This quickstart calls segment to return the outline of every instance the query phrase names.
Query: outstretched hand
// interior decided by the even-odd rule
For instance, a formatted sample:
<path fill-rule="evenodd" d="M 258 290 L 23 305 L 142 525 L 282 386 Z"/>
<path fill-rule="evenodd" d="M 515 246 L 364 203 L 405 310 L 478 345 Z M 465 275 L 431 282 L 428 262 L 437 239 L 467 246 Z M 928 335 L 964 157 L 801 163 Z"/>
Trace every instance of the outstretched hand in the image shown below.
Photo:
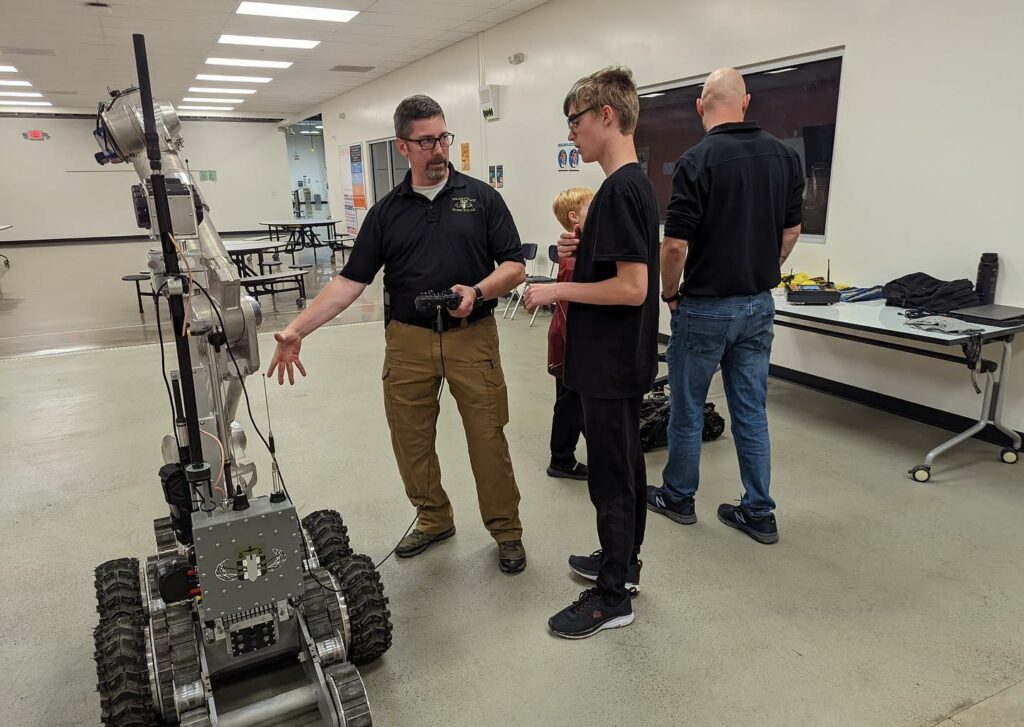
<path fill-rule="evenodd" d="M 297 367 L 302 376 L 306 377 L 306 371 L 299 358 L 299 354 L 303 340 L 298 334 L 287 330 L 274 334 L 277 346 L 266 375 L 268 378 L 272 378 L 276 369 L 278 382 L 283 385 L 285 371 L 287 371 L 289 384 L 293 385 L 295 381 L 293 366 Z"/>

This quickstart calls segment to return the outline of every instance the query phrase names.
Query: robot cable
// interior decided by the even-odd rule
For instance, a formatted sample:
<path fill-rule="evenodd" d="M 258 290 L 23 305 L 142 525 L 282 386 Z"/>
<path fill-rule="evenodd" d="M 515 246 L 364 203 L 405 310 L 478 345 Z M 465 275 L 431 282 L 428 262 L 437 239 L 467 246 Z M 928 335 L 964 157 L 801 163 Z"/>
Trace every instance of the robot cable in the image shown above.
<path fill-rule="evenodd" d="M 243 393 L 250 422 L 271 456 L 272 462 L 276 465 L 282 488 L 289 500 L 293 501 L 288 490 L 283 474 L 277 461 L 275 449 L 263 434 L 256 422 L 252 411 L 250 399 L 240 367 L 229 345 L 226 348 L 236 371 Z M 427 490 L 421 503 L 416 509 L 416 514 L 395 546 L 379 563 L 375 563 L 374 570 L 378 570 L 397 550 L 398 545 L 413 528 L 422 509 L 425 505 L 430 492 L 433 457 L 428 462 L 428 473 Z M 436 430 L 440 412 L 440 402 L 446 378 L 446 372 L 443 351 L 443 341 L 440 340 L 441 354 L 442 380 L 438 391 L 437 400 L 438 405 L 435 414 L 432 448 L 436 443 Z M 203 285 L 195 281 L 195 285 L 207 297 L 218 319 L 222 330 L 226 330 L 224 322 L 218 305 Z M 310 575 L 321 588 L 330 592 L 340 593 L 342 589 L 337 589 L 323 583 L 310 570 Z M 311 551 L 305 535 L 304 529 L 300 527 L 299 532 L 307 553 Z M 443 333 L 439 336 L 443 340 Z"/>

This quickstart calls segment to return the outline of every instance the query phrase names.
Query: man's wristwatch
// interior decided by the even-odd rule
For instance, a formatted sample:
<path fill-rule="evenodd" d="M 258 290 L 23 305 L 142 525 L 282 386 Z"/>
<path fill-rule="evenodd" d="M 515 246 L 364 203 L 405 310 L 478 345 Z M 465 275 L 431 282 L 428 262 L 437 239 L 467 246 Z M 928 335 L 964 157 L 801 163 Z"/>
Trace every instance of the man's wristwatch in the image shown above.
<path fill-rule="evenodd" d="M 482 291 L 479 286 L 473 286 L 473 290 L 475 294 L 474 309 L 479 308 L 483 304 L 484 300 L 484 296 Z"/>
<path fill-rule="evenodd" d="M 671 295 L 667 295 L 663 292 L 661 295 L 662 302 L 669 303 L 675 302 L 681 299 L 681 294 L 678 290 Z"/>

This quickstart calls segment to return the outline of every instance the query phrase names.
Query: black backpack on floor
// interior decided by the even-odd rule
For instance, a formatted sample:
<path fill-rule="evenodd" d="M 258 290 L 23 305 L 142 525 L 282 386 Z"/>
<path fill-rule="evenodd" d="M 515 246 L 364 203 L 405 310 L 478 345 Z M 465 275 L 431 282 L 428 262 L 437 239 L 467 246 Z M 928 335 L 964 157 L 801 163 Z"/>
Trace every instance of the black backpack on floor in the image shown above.
<path fill-rule="evenodd" d="M 668 443 L 669 399 L 664 393 L 652 392 L 651 396 L 643 400 L 641 407 L 640 432 L 642 447 L 643 451 L 647 452 L 657 448 L 666 447 Z M 715 405 L 709 402 L 704 404 L 704 423 L 702 434 L 702 441 L 711 441 L 720 437 L 725 428 L 725 420 L 715 409 Z"/>

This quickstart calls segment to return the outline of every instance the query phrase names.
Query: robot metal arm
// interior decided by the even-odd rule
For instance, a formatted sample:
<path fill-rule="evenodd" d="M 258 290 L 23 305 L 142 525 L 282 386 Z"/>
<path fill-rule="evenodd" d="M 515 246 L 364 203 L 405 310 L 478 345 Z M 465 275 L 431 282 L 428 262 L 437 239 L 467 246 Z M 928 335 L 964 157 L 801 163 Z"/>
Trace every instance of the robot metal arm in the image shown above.
<path fill-rule="evenodd" d="M 214 480 L 222 473 L 224 484 L 221 502 L 236 491 L 249 493 L 256 481 L 255 466 L 245 456 L 245 433 L 234 419 L 242 392 L 242 378 L 260 370 L 257 335 L 262 318 L 258 303 L 243 292 L 237 272 L 210 217 L 210 210 L 179 153 L 184 144 L 177 115 L 170 103 L 153 101 L 156 145 L 159 151 L 158 164 L 148 152 L 142 93 L 137 87 L 111 92 L 111 99 L 99 104 L 94 136 L 101 150 L 94 156 L 99 164 L 131 163 L 142 182 L 132 187 L 133 205 L 138 224 L 155 239 L 162 239 L 153 176 L 161 174 L 168 204 L 168 233 L 178 264 L 171 271 L 163 248 L 151 249 L 149 266 L 153 274 L 153 287 L 169 298 L 179 293 L 187 298 L 183 305 L 192 376 L 173 374 L 183 387 L 191 377 L 198 422 L 197 432 L 180 425 L 176 437 L 165 437 L 163 449 L 165 462 L 179 461 L 179 442 L 183 448 L 196 439 L 217 440 L 221 446 L 204 447 Z M 209 487 L 210 500 L 217 499 Z"/>

